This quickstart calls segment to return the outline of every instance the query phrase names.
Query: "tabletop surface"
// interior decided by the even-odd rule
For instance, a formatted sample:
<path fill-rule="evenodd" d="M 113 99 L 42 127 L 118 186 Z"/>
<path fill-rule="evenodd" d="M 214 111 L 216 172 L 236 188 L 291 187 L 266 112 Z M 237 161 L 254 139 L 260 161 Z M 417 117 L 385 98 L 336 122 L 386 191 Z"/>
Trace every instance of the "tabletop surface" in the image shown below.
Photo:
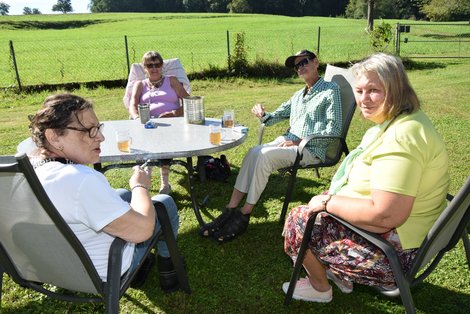
<path fill-rule="evenodd" d="M 205 125 L 190 124 L 186 123 L 183 117 L 177 117 L 175 118 L 168 118 L 152 119 L 156 127 L 152 129 L 146 129 L 139 119 L 135 120 L 125 120 L 103 121 L 104 125 L 103 134 L 106 140 L 101 143 L 101 147 L 100 162 L 115 162 L 154 159 L 166 159 L 207 155 L 217 152 L 223 151 L 237 146 L 244 142 L 248 133 L 239 132 L 240 128 L 235 127 L 232 133 L 232 139 L 227 139 L 223 130 L 222 144 L 218 145 L 211 144 L 209 140 L 209 124 L 220 124 L 220 119 L 216 119 L 206 118 Z M 131 151 L 128 153 L 119 151 L 117 147 L 116 136 L 116 131 L 129 129 L 132 138 Z M 18 146 L 18 152 L 28 152 L 32 142 L 30 137 Z"/>

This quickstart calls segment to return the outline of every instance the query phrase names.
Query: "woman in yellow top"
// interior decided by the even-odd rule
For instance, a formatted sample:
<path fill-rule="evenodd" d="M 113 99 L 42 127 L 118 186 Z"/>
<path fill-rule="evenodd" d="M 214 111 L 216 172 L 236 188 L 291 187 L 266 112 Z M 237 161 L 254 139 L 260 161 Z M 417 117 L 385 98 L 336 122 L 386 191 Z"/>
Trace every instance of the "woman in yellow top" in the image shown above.
<path fill-rule="evenodd" d="M 366 132 L 360 145 L 348 155 L 334 176 L 328 194 L 314 196 L 307 205 L 293 208 L 284 226 L 285 250 L 295 261 L 309 214 L 313 212 L 327 211 L 361 228 L 379 234 L 394 245 L 403 268 L 408 269 L 424 237 L 446 205 L 445 197 L 449 187 L 448 158 L 444 143 L 429 119 L 420 109 L 419 100 L 409 81 L 401 59 L 379 52 L 354 65 L 352 71 L 356 79 L 355 96 L 363 117 L 377 124 Z M 319 214 L 303 264 L 309 276 L 298 281 L 293 294 L 294 299 L 317 302 L 331 302 L 332 290 L 328 280 L 332 280 L 345 294 L 353 291 L 353 282 L 390 290 L 396 288 L 390 265 L 384 254 L 364 239 L 329 217 Z M 284 283 L 283 290 L 287 291 L 288 283 Z"/>

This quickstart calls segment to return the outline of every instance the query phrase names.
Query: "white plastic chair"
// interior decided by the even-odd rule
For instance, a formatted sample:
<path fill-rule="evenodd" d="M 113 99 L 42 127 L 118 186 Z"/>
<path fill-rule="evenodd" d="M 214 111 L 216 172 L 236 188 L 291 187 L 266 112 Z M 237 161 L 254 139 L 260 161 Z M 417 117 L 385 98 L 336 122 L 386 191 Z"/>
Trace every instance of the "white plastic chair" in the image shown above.
<path fill-rule="evenodd" d="M 162 70 L 162 74 L 168 76 L 175 76 L 183 85 L 183 86 L 189 95 L 191 92 L 190 82 L 184 69 L 181 63 L 178 58 L 164 60 Z M 145 79 L 146 77 L 145 71 L 141 63 L 133 63 L 130 70 L 126 87 L 125 93 L 123 99 L 123 103 L 127 110 L 128 109 L 132 92 L 133 86 L 136 81 Z"/>

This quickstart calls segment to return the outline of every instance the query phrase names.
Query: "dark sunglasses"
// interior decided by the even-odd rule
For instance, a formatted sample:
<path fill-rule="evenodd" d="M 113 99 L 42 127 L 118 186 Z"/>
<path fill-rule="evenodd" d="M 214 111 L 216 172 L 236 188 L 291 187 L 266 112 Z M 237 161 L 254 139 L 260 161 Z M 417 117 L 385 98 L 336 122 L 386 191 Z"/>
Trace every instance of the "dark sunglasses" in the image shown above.
<path fill-rule="evenodd" d="M 162 63 L 147 63 L 149 64 L 145 64 L 143 65 L 147 68 L 160 68 L 162 67 Z"/>
<path fill-rule="evenodd" d="M 77 131 L 82 132 L 88 133 L 88 134 L 90 138 L 94 138 L 98 135 L 98 131 L 102 133 L 104 128 L 104 124 L 103 123 L 99 123 L 98 125 L 90 127 L 91 128 L 80 128 L 68 126 L 63 128 Z"/>
<path fill-rule="evenodd" d="M 297 71 L 301 68 L 302 68 L 308 64 L 311 59 L 309 58 L 305 58 L 303 59 L 294 65 L 294 69 Z"/>

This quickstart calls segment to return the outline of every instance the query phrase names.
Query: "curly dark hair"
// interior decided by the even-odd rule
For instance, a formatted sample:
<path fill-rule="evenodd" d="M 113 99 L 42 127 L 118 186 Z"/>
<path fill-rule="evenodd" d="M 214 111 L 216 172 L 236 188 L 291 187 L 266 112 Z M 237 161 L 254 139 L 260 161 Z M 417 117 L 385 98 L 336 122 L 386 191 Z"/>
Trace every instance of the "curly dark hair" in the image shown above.
<path fill-rule="evenodd" d="M 71 94 L 66 93 L 62 94 L 57 94 L 49 96 L 46 98 L 41 109 L 34 115 L 29 116 L 30 123 L 29 127 L 32 134 L 32 138 L 38 148 L 48 148 L 48 143 L 45 134 L 46 129 L 54 129 L 58 135 L 63 135 L 66 131 L 65 127 L 74 121 L 80 122 L 78 119 L 77 113 L 87 109 L 92 109 L 93 105 L 90 101 L 86 100 L 79 96 Z"/>

